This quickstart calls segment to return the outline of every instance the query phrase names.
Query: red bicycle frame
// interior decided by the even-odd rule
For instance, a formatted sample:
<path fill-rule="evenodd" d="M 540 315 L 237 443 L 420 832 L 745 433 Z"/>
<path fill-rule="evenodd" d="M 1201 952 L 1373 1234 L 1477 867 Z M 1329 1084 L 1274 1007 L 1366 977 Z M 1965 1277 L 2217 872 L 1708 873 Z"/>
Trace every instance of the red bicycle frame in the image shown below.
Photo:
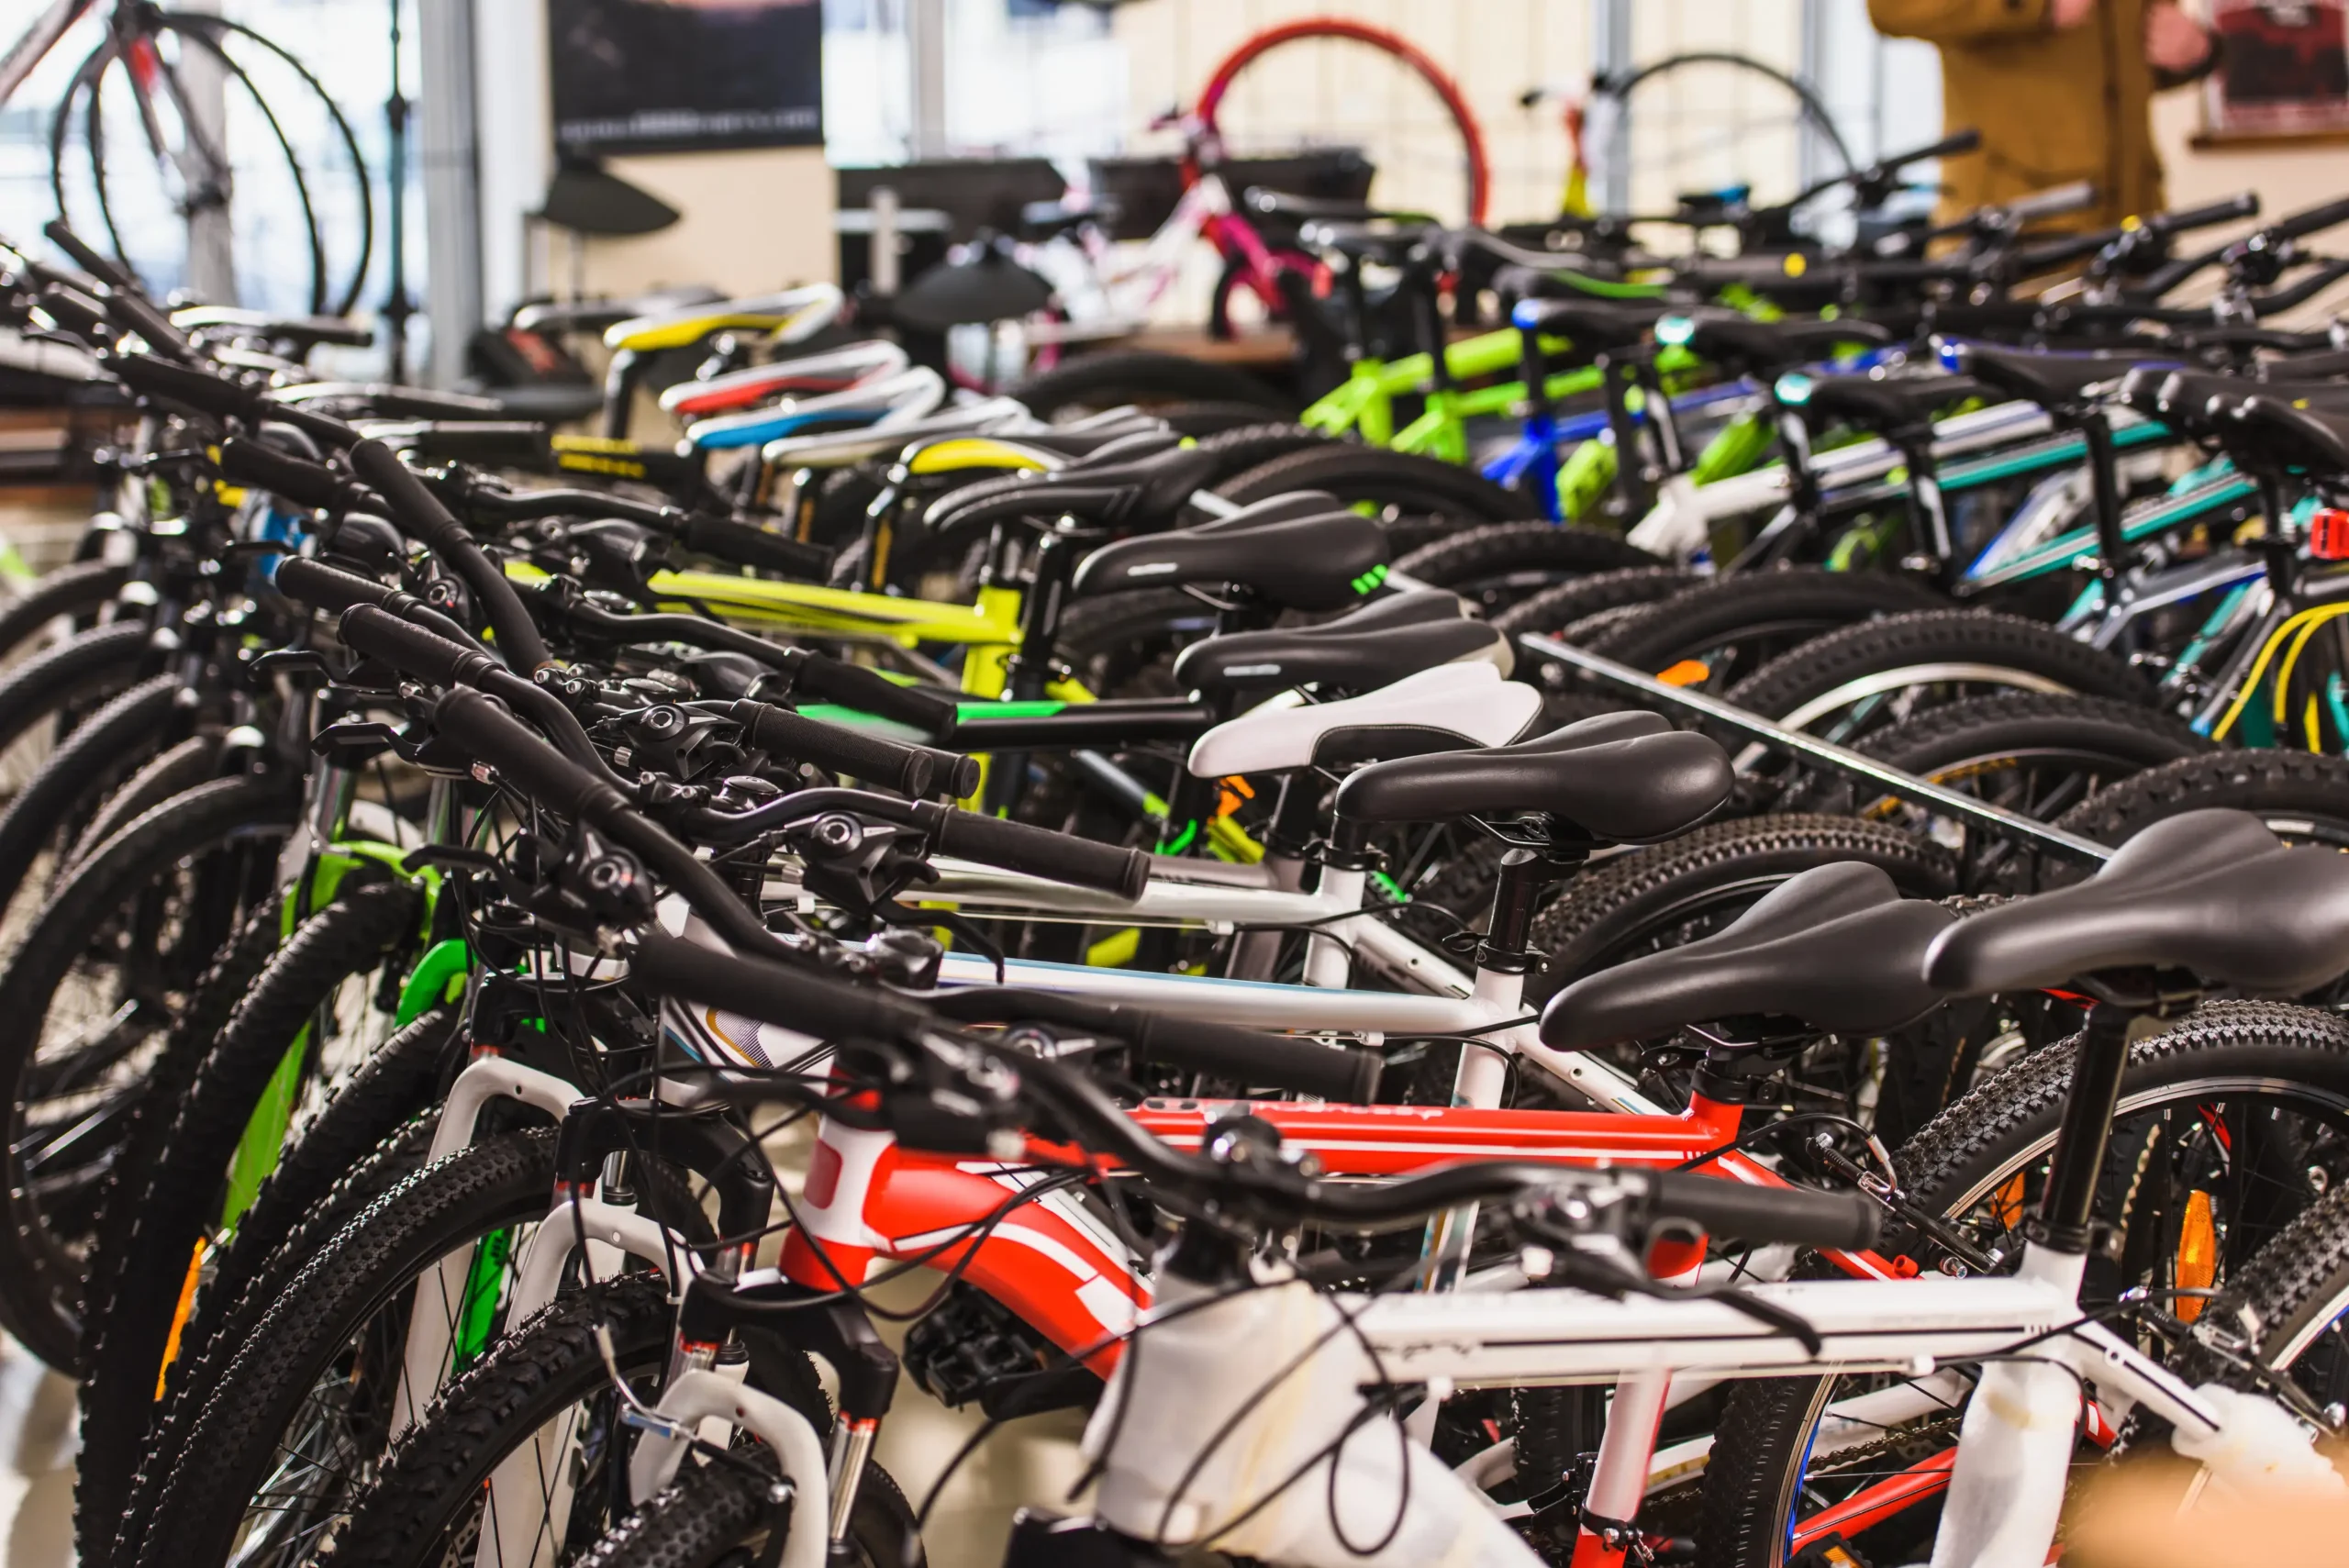
<path fill-rule="evenodd" d="M 1072 1150 L 1034 1143 L 1025 1162 L 929 1154 L 901 1149 L 887 1132 L 861 1130 L 823 1118 L 794 1228 L 787 1234 L 778 1266 L 796 1284 L 828 1292 L 866 1282 L 875 1262 L 915 1262 L 961 1273 L 1062 1349 L 1106 1375 L 1150 1294 L 1123 1242 L 1069 1192 L 1055 1189 L 1003 1215 L 1007 1203 L 1056 1171 L 1088 1163 Z M 1274 1125 L 1286 1145 L 1311 1152 L 1330 1176 L 1390 1177 L 1464 1158 L 1670 1168 L 1725 1148 L 1736 1136 L 1742 1107 L 1698 1096 L 1678 1116 L 1628 1116 L 1615 1113 L 1176 1099 L 1148 1101 L 1132 1114 L 1138 1125 L 1178 1149 L 1197 1150 L 1210 1124 L 1225 1115 L 1246 1114 Z M 1915 1273 L 1914 1267 L 1865 1252 L 1830 1254 L 1843 1269 L 1862 1277 L 1896 1278 Z M 1706 1167 L 1727 1180 L 1786 1186 L 1783 1177 L 1733 1151 Z M 1652 1258 L 1660 1274 L 1679 1274 L 1702 1256 Z"/>

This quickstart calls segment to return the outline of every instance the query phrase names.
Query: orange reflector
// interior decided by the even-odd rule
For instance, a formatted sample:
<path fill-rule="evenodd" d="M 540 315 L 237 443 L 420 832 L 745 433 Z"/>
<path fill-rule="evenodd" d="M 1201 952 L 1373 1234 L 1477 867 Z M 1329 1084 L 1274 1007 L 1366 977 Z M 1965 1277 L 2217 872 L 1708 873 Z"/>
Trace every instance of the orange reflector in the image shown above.
<path fill-rule="evenodd" d="M 2173 1282 L 2181 1290 L 2208 1289 L 2216 1276 L 2218 1247 L 2210 1195 L 2199 1189 L 2191 1193 L 2182 1219 Z M 2207 1304 L 2207 1297 L 2181 1296 L 2175 1304 L 2175 1316 L 2188 1323 L 2195 1322 Z"/>
<path fill-rule="evenodd" d="M 1676 687 L 1682 687 L 1699 684 L 1710 677 L 1709 666 L 1700 661 L 1689 659 L 1681 661 L 1658 674 L 1657 679 L 1664 684 Z"/>
<path fill-rule="evenodd" d="M 194 1301 L 201 1278 L 203 1264 L 208 1250 L 208 1239 L 199 1238 L 195 1243 L 175 1307 L 159 1372 L 153 1398 L 159 1403 L 163 1399 L 168 1372 L 177 1357 L 183 1334 L 191 1317 Z"/>
<path fill-rule="evenodd" d="M 2026 1205 L 2026 1175 L 2020 1172 L 1999 1189 L 1994 1199 L 1994 1213 L 1998 1223 L 2004 1229 L 2011 1229 L 2021 1224 Z"/>

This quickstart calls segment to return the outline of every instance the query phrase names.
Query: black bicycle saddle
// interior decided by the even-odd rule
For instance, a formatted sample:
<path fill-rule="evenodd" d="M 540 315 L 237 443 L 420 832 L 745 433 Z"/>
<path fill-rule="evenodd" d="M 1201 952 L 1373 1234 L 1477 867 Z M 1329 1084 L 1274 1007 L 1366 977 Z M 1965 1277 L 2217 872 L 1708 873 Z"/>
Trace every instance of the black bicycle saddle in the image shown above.
<path fill-rule="evenodd" d="M 1319 684 L 1360 691 L 1373 689 L 1436 665 L 1481 657 L 1494 661 L 1506 676 L 1514 665 L 1508 639 L 1486 622 L 1470 618 L 1465 602 L 1447 590 L 1427 589 L 1392 595 L 1319 625 L 1223 634 L 1192 644 L 1176 660 L 1173 672 L 1178 684 L 1191 690 L 1252 691 Z"/>
<path fill-rule="evenodd" d="M 1073 595 L 1085 595 L 1133 588 L 1230 584 L 1285 608 L 1321 612 L 1353 606 L 1384 581 L 1390 553 L 1386 531 L 1374 520 L 1341 508 L 1295 515 L 1252 516 L 1252 508 L 1205 525 L 1123 539 L 1097 550 L 1080 564 L 1070 585 Z"/>
<path fill-rule="evenodd" d="M 1859 862 L 1820 866 L 1781 883 L 1731 924 L 1711 937 L 1589 974 L 1557 992 L 1543 1009 L 1539 1033 L 1544 1043 L 1560 1050 L 1576 1050 L 1657 1035 L 1685 1025 L 1758 1016 L 1796 1019 L 1814 1030 L 1854 1035 L 1880 1034 L 1922 1017 L 1943 1000 L 1920 973 L 1926 949 L 1954 917 L 1937 903 L 1903 898 L 1885 871 Z"/>
<path fill-rule="evenodd" d="M 2005 395 L 2054 410 L 2073 408 L 2087 401 L 2091 389 L 2121 379 L 2148 361 L 2131 356 L 2043 352 L 1991 347 L 1969 342 L 1945 342 L 1938 338 L 1934 340 L 1948 363 Z"/>
<path fill-rule="evenodd" d="M 1810 377 L 1800 399 L 1792 399 L 1807 415 L 1841 420 L 1866 428 L 1888 434 L 1925 424 L 1937 410 L 1965 399 L 1991 394 L 1990 389 L 1970 377 L 1953 375 L 1883 377 L 1865 373 Z"/>
<path fill-rule="evenodd" d="M 1674 308 L 1660 302 L 1621 302 L 1584 297 L 1521 300 L 1511 313 L 1513 324 L 1521 329 L 1564 337 L 1577 357 L 1586 358 L 1642 344 L 1659 318 Z"/>
<path fill-rule="evenodd" d="M 1879 324 L 1857 318 L 1787 317 L 1767 322 L 1728 309 L 1707 308 L 1686 313 L 1657 323 L 1658 336 L 1676 341 L 1731 373 L 1767 378 L 1799 365 L 1830 358 L 1839 347 L 1854 343 L 1886 344 L 1893 335 Z"/>
<path fill-rule="evenodd" d="M 1349 777 L 1335 796 L 1338 817 L 1359 826 L 1440 819 L 1462 816 L 1547 813 L 1587 843 L 1642 843 L 1668 839 L 1698 824 L 1728 799 L 1735 781 L 1728 754 L 1707 736 L 1674 729 L 1660 715 L 1631 712 L 1599 716 L 1514 745 L 1410 758 L 1373 764 Z"/>
<path fill-rule="evenodd" d="M 2214 399 L 2214 409 L 2225 417 L 2216 428 L 2219 439 L 2243 466 L 2316 471 L 2338 476 L 2349 472 L 2349 413 L 2335 412 L 2318 398 L 2289 395 L 2283 388 L 2275 388 L 2229 404 Z"/>
<path fill-rule="evenodd" d="M 1211 476 L 1221 460 L 1216 451 L 1176 446 L 1115 463 L 1099 457 L 1056 472 L 1019 473 L 964 485 L 936 499 L 924 513 L 925 527 L 935 535 L 1018 517 L 1050 518 L 1065 515 L 1099 527 L 1157 527 L 1173 518 Z"/>
<path fill-rule="evenodd" d="M 2213 808 L 2188 812 L 2150 826 L 2130 840 L 2092 878 L 2073 886 L 2017 900 L 1957 922 L 1937 939 L 1924 959 L 1923 976 L 1938 990 L 1958 995 L 2058 986 L 2100 972 L 2148 968 L 2184 970 L 2210 984 L 2256 995 L 2297 995 L 2349 970 L 2349 857 L 2321 849 L 2288 849 L 2255 817 L 2241 811 Z"/>

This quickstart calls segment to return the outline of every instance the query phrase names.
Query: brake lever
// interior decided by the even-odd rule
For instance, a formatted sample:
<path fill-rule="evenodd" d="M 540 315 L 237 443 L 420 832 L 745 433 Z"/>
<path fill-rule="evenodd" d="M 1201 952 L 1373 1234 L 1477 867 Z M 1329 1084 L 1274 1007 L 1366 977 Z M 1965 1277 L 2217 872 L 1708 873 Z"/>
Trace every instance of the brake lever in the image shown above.
<path fill-rule="evenodd" d="M 298 682 L 302 675 L 313 674 L 323 684 L 331 684 L 340 679 L 317 650 L 290 648 L 268 651 L 252 659 L 248 667 L 248 683 L 258 687 L 269 678 L 281 673 Z"/>
<path fill-rule="evenodd" d="M 412 874 L 428 868 L 487 873 L 508 901 L 526 907 L 532 890 L 522 883 L 500 856 L 475 848 L 453 844 L 428 844 L 406 853 L 400 862 L 403 871 Z"/>

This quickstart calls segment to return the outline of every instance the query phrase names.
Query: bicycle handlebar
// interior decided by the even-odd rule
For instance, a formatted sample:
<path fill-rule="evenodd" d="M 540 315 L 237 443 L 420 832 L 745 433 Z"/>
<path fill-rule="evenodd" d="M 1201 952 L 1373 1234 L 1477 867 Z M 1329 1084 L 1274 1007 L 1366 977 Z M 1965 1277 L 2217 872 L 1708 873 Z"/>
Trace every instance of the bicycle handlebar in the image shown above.
<path fill-rule="evenodd" d="M 916 820 L 929 831 L 939 852 L 1030 875 L 1108 893 L 1129 901 L 1139 898 L 1149 879 L 1152 856 L 1141 851 L 1122 848 L 976 812 L 929 803 L 916 809 Z"/>
<path fill-rule="evenodd" d="M 395 521 L 442 557 L 475 595 L 508 662 L 518 669 L 529 672 L 551 662 L 551 656 L 537 628 L 509 580 L 417 474 L 380 440 L 362 439 L 351 446 L 346 458 L 353 473 L 383 498 Z"/>
<path fill-rule="evenodd" d="M 1377 1051 L 1147 1012 L 1123 1005 L 1097 1003 L 1063 994 L 1016 987 L 990 987 L 934 995 L 925 1000 L 941 1016 L 965 1023 L 1014 1023 L 1024 1018 L 1088 1029 L 1125 1041 L 1137 1056 L 1185 1071 L 1352 1104 L 1372 1104 L 1384 1062 Z"/>
<path fill-rule="evenodd" d="M 930 795 L 945 781 L 950 789 L 970 776 L 969 787 L 952 791 L 960 795 L 975 787 L 978 764 L 972 759 L 894 740 L 812 718 L 761 702 L 745 700 L 734 702 L 729 714 L 743 728 L 747 740 L 756 749 L 794 758 L 831 773 L 847 774 L 915 798 Z M 941 772 L 951 774 L 951 782 L 940 779 Z"/>
<path fill-rule="evenodd" d="M 234 435 L 221 441 L 217 464 L 226 477 L 316 510 L 332 512 L 380 510 L 382 503 L 370 490 L 345 479 L 327 467 L 284 452 L 258 439 Z"/>

